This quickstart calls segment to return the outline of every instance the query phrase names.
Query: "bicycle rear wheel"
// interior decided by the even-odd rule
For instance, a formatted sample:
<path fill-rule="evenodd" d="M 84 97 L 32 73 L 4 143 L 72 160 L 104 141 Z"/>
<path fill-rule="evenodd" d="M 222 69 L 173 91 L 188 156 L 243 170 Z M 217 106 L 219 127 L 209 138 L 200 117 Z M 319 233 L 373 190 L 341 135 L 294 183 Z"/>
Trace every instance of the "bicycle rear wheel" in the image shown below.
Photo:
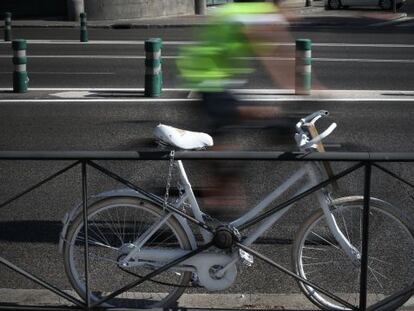
<path fill-rule="evenodd" d="M 99 201 L 88 208 L 89 287 L 91 294 L 91 300 L 94 302 L 155 270 L 154 265 L 141 266 L 130 268 L 121 268 L 118 263 L 119 257 L 125 255 L 125 247 L 131 247 L 133 242 L 161 217 L 164 213 L 160 207 L 138 198 L 130 197 L 114 197 Z M 142 308 L 166 307 L 172 305 L 180 297 L 191 278 L 191 272 L 183 272 L 167 271 L 110 300 L 106 306 Z M 64 249 L 64 257 L 65 269 L 72 286 L 81 297 L 86 296 L 84 271 L 85 273 L 84 254 L 85 232 L 83 222 L 83 215 L 81 212 L 74 220 L 69 228 Z M 144 247 L 192 249 L 189 240 L 182 227 L 174 217 L 170 217 L 145 244 Z"/>
<path fill-rule="evenodd" d="M 414 232 L 411 224 L 401 212 L 378 200 L 372 199 L 370 205 L 368 265 L 368 295 L 367 304 L 371 305 L 414 283 Z M 360 266 L 353 263 L 339 245 L 329 230 L 323 211 L 319 210 L 304 223 L 299 231 L 293 246 L 293 269 L 300 276 L 329 291 L 355 306 L 359 306 Z M 361 197 L 340 198 L 333 202 L 331 209 L 339 227 L 352 245 L 362 252 L 362 225 L 363 201 Z M 351 310 L 346 307 L 299 281 L 300 290 L 319 308 L 331 310 Z M 409 299 L 410 295 L 404 295 L 386 305 L 383 310 L 394 310 L 403 304 Z"/>

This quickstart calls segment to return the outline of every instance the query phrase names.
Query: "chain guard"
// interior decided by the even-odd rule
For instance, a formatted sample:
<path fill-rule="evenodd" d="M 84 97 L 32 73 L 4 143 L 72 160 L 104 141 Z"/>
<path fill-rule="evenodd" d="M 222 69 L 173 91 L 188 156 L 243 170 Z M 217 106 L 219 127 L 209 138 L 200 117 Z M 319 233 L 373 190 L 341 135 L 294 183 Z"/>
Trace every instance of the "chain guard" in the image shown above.
<path fill-rule="evenodd" d="M 219 278 L 215 277 L 214 272 L 222 268 L 232 261 L 232 257 L 224 254 L 219 254 L 214 253 L 210 254 L 203 254 L 203 262 L 195 263 L 200 284 L 208 290 L 213 291 L 223 290 L 231 286 L 234 282 L 237 276 L 237 269 L 236 264 L 232 264 L 225 272 L 223 276 Z"/>

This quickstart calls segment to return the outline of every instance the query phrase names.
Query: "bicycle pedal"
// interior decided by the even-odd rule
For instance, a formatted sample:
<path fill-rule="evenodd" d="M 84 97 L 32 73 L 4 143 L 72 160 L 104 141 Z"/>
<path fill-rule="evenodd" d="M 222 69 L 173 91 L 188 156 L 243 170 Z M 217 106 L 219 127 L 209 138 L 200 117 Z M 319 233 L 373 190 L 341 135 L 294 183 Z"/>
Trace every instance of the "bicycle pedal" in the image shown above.
<path fill-rule="evenodd" d="M 193 271 L 190 282 L 191 286 L 194 286 L 195 287 L 200 285 L 199 277 L 198 277 L 197 273 L 194 273 Z"/>
<path fill-rule="evenodd" d="M 243 264 L 250 267 L 254 263 L 254 259 L 252 255 L 245 251 L 241 249 L 239 249 L 239 256 L 241 260 L 242 264 Z"/>

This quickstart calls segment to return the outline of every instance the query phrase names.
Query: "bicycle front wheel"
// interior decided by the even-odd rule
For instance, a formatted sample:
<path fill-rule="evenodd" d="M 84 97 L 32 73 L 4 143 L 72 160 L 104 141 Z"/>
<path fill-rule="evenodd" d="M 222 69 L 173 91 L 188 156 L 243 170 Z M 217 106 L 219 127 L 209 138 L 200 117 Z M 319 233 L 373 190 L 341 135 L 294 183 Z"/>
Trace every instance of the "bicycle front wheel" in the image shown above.
<path fill-rule="evenodd" d="M 95 302 L 130 283 L 143 277 L 156 269 L 156 264 L 141 265 L 130 268 L 124 268 L 119 265 L 119 260 L 129 251 L 124 249 L 133 247 L 133 243 L 139 237 L 152 225 L 160 220 L 165 214 L 161 208 L 149 202 L 133 197 L 113 197 L 99 201 L 88 208 L 88 246 L 89 268 L 89 286 L 91 294 L 91 300 Z M 166 271 L 161 274 L 110 300 L 105 306 L 143 308 L 165 307 L 170 306 L 180 297 L 191 278 L 191 272 Z M 82 212 L 73 221 L 68 231 L 64 251 L 65 270 L 73 287 L 80 296 L 86 298 L 84 254 L 85 232 Z M 144 247 L 154 247 L 158 249 L 169 249 L 173 248 L 192 249 L 189 240 L 182 227 L 174 217 L 171 217 L 146 241 Z"/>
<path fill-rule="evenodd" d="M 401 212 L 378 200 L 372 199 L 370 205 L 368 256 L 368 293 L 367 304 L 371 305 L 414 283 L 414 232 L 411 224 Z M 300 276 L 336 295 L 354 306 L 359 306 L 360 274 L 360 265 L 353 263 L 340 246 L 331 233 L 322 210 L 319 210 L 304 223 L 299 231 L 293 246 L 293 269 Z M 358 197 L 336 199 L 331 206 L 331 210 L 341 231 L 354 247 L 362 254 L 362 229 L 363 199 Z M 351 310 L 316 290 L 310 286 L 298 281 L 301 291 L 319 308 L 331 310 Z M 410 295 L 404 295 L 386 305 L 383 310 L 394 310 L 403 304 L 409 299 Z"/>

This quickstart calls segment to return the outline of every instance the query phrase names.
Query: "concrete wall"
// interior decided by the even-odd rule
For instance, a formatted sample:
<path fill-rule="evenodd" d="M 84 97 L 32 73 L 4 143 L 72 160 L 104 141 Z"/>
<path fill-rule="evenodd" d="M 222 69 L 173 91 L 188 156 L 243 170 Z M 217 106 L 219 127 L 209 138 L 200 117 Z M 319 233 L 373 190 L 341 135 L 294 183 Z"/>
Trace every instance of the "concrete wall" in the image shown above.
<path fill-rule="evenodd" d="M 4 12 L 10 12 L 13 14 L 13 18 L 48 17 L 58 17 L 65 18 L 67 14 L 66 0 L 0 0 L 0 13 L 2 17 Z"/>
<path fill-rule="evenodd" d="M 125 19 L 144 18 L 167 16 L 172 16 L 194 14 L 194 0 L 84 0 L 85 8 L 89 20 Z"/>

